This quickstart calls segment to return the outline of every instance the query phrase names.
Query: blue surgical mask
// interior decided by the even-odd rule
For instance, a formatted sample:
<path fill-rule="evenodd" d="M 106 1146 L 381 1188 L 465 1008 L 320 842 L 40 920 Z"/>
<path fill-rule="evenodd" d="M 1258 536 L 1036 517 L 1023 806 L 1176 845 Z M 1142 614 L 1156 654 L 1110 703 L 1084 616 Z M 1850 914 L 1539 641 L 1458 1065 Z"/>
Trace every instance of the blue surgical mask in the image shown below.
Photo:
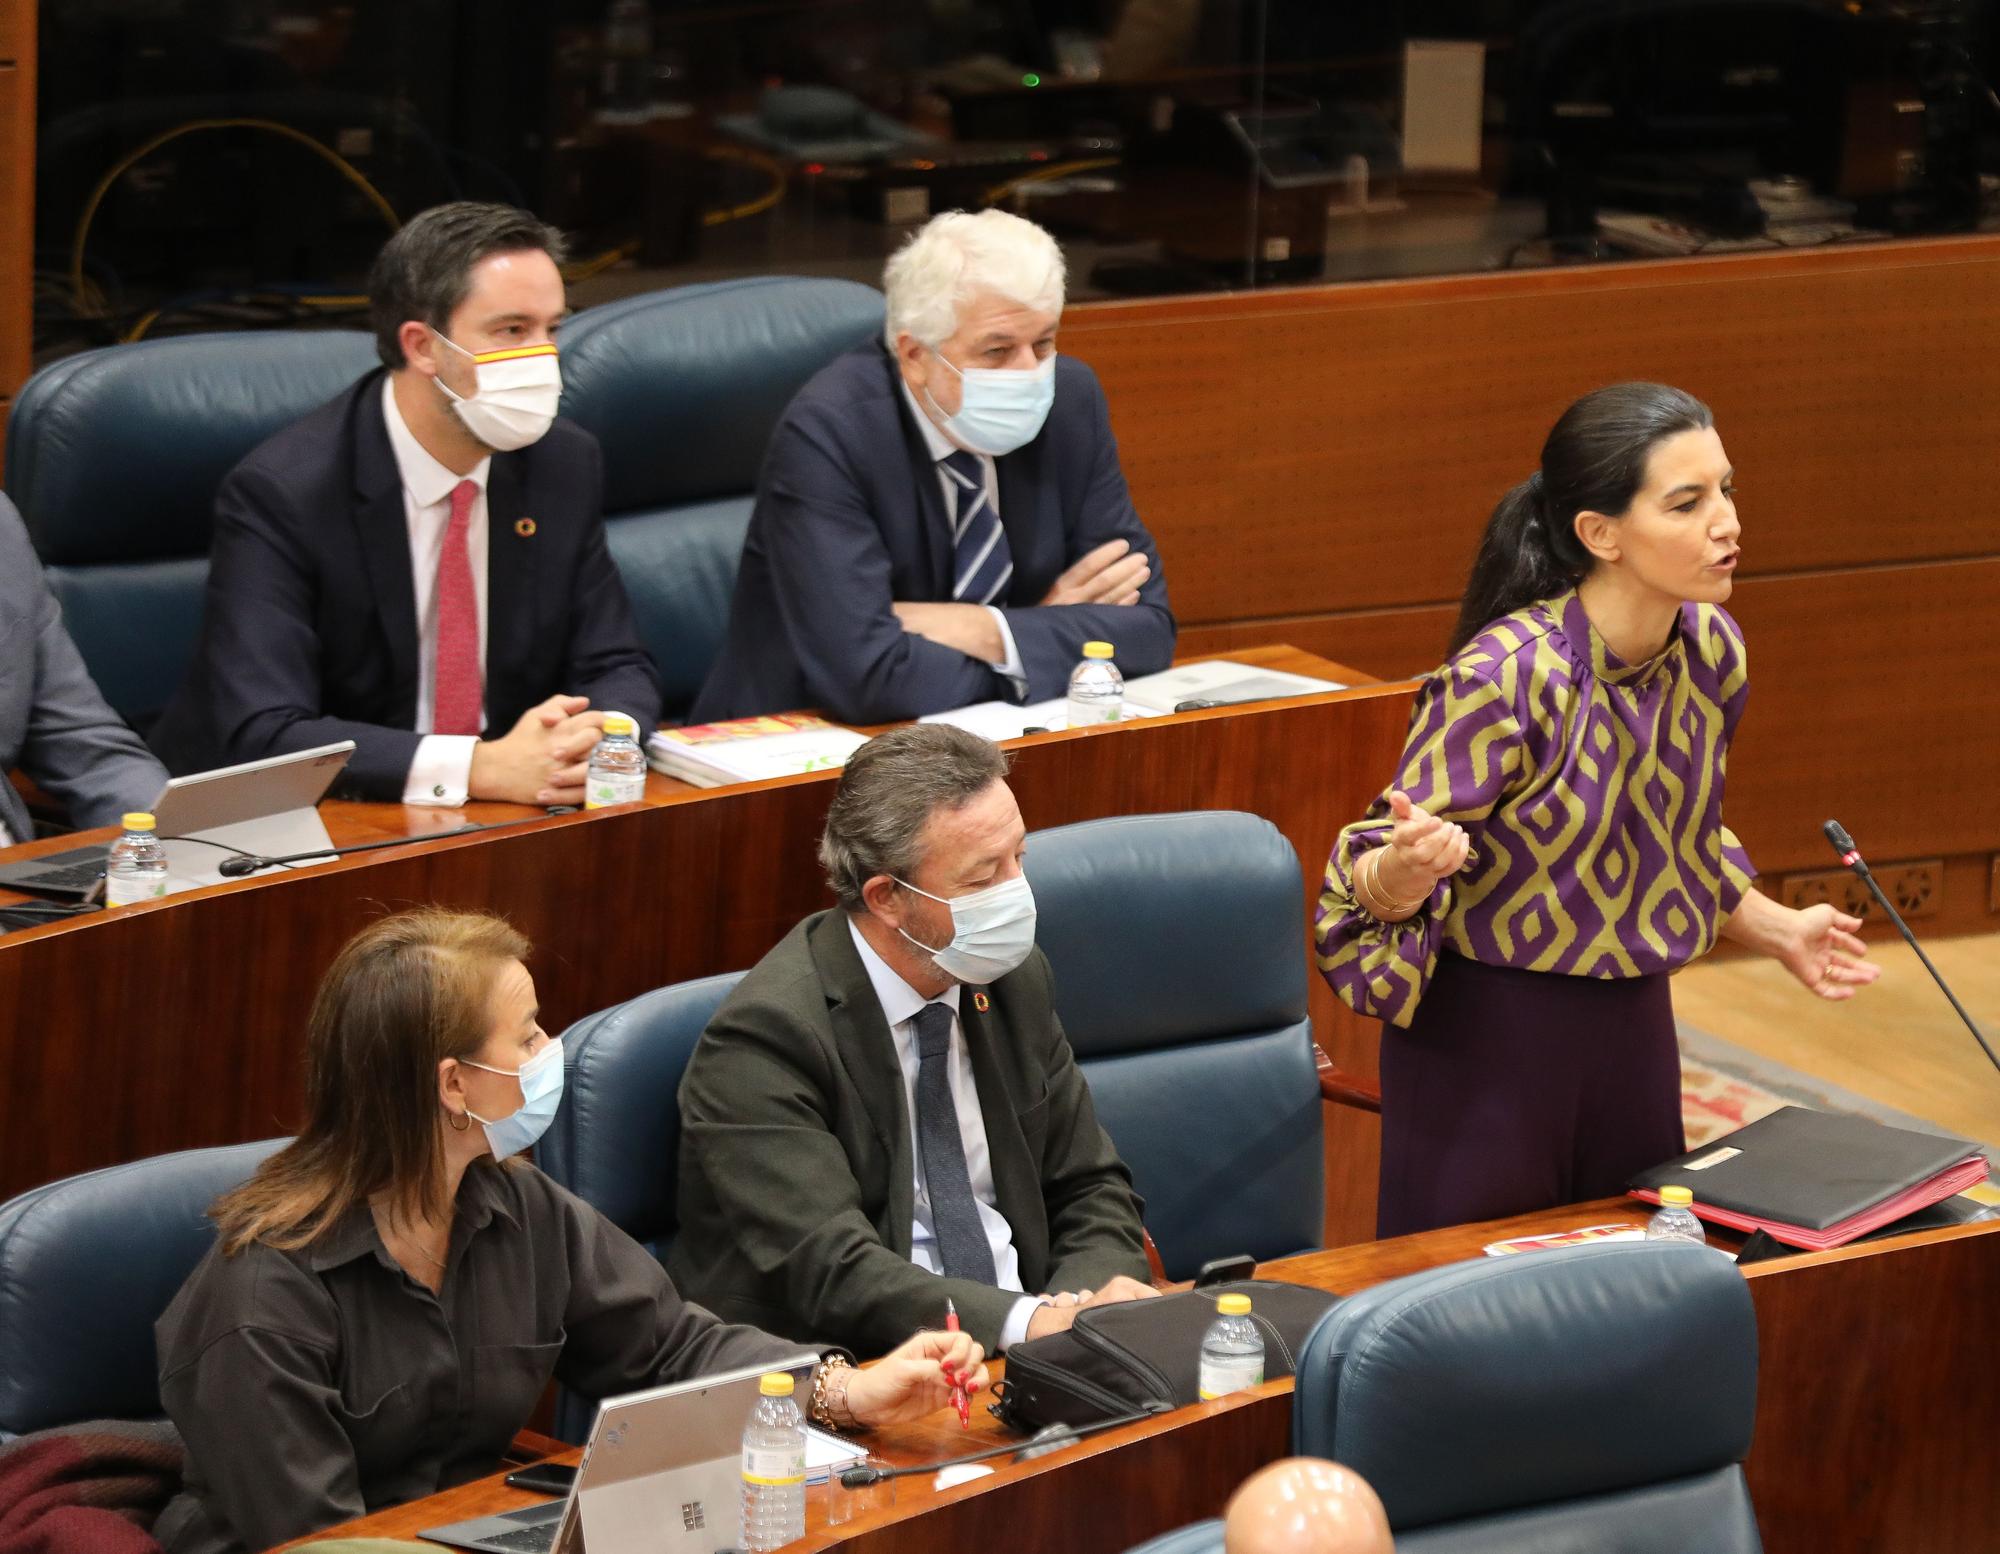
<path fill-rule="evenodd" d="M 967 449 L 996 457 L 1007 455 L 1034 439 L 1042 428 L 1053 404 L 1055 360 L 1053 351 L 1032 370 L 957 368 L 933 348 L 933 356 L 961 378 L 961 408 L 956 415 L 946 417 L 926 388 L 925 394 L 945 430 Z"/>
<path fill-rule="evenodd" d="M 518 1071 L 499 1069 L 468 1059 L 459 1060 L 466 1065 L 519 1080 L 523 1098 L 522 1105 L 512 1114 L 490 1121 L 468 1110 L 466 1114 L 482 1124 L 494 1158 L 504 1160 L 532 1146 L 543 1135 L 559 1107 L 564 1087 L 564 1064 L 561 1040 L 557 1037 L 527 1060 Z"/>
<path fill-rule="evenodd" d="M 951 943 L 941 948 L 931 947 L 898 928 L 904 939 L 930 956 L 941 971 L 961 983 L 985 986 L 1021 966 L 1033 948 L 1037 916 L 1032 890 L 1023 874 L 955 899 L 940 898 L 898 879 L 899 885 L 949 907 L 954 931 Z"/>

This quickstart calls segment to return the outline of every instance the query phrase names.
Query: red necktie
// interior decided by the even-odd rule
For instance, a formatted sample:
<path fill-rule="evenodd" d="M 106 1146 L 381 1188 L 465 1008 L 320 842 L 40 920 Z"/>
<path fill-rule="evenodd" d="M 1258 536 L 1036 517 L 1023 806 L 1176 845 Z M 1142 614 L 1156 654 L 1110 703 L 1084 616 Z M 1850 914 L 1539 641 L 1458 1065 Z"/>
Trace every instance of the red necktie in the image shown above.
<path fill-rule="evenodd" d="M 472 507 L 480 489 L 477 483 L 467 478 L 451 491 L 451 516 L 443 541 L 436 578 L 437 632 L 432 733 L 477 736 L 481 731 L 482 673 L 475 592 L 467 536 Z"/>

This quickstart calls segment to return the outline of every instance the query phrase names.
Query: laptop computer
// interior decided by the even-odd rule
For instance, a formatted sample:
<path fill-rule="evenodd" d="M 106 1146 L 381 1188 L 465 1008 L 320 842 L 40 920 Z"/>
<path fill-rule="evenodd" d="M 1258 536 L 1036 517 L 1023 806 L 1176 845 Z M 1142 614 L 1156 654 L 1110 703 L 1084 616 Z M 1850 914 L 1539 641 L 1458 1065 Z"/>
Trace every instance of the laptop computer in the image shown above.
<path fill-rule="evenodd" d="M 808 1391 L 818 1354 L 805 1352 L 787 1360 L 704 1377 L 605 1400 L 599 1406 L 571 1491 L 564 1500 L 420 1531 L 425 1540 L 485 1554 L 582 1554 L 586 1548 L 609 1554 L 643 1548 L 650 1554 L 716 1554 L 740 1544 L 740 1448 L 744 1425 L 757 1398 L 760 1377 L 777 1369 L 792 1372 L 802 1393 Z"/>
<path fill-rule="evenodd" d="M 169 865 L 169 894 L 220 881 L 219 863 L 235 854 L 282 855 L 332 846 L 316 806 L 345 767 L 355 747 L 352 741 L 341 742 L 169 780 L 153 807 L 157 834 L 165 843 Z M 34 895 L 74 901 L 98 900 L 102 893 L 107 845 L 96 844 L 0 866 L 0 886 Z"/>

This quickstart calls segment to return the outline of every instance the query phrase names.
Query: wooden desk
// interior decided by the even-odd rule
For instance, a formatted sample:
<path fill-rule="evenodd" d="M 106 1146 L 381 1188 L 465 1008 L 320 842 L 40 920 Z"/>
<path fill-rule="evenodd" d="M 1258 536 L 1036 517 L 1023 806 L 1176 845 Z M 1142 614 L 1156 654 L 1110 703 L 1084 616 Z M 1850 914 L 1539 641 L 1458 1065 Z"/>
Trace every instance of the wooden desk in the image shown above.
<path fill-rule="evenodd" d="M 1756 1432 L 1746 1471 L 1768 1554 L 1823 1554 L 1830 1549 L 1900 1554 L 1993 1548 L 2000 1517 L 2000 1476 L 1991 1471 L 1992 1442 L 2000 1436 L 2000 1359 L 1990 1341 L 1991 1314 L 2000 1309 L 2000 1224 L 1978 1224 L 1750 1265 L 1743 1270 L 1756 1306 L 1760 1363 Z M 1290 1452 L 1292 1384 L 1287 1380 L 1105 1434 L 1027 1465 L 1000 1459 L 994 1476 L 939 1493 L 924 1474 L 899 1481 L 896 1505 L 836 1529 L 825 1526 L 825 1488 L 811 1491 L 804 1551 L 839 1546 L 850 1554 L 919 1554 L 980 1546 L 1002 1530 L 1011 1546 L 1076 1554 L 1116 1554 L 1146 1537 L 1218 1513 L 1231 1490 L 1252 1470 Z M 1627 1200 L 1607 1200 L 1507 1220 L 1315 1253 L 1267 1265 L 1258 1272 L 1344 1293 L 1470 1256 L 1491 1240 L 1642 1216 L 1647 1210 Z M 332 1535 L 413 1537 L 419 1529 L 534 1502 L 494 1477 L 335 1529 Z M 878 1455 L 903 1465 L 933 1461 L 1007 1439 L 981 1405 L 968 1435 L 947 1411 L 870 1441 Z"/>
<path fill-rule="evenodd" d="M 7 1125 L 0 1129 L 0 1200 L 62 1175 L 173 1150 L 282 1135 L 295 1128 L 302 1088 L 302 1035 L 312 990 L 341 942 L 385 909 L 430 902 L 503 912 L 534 940 L 537 987 L 550 1029 L 668 982 L 750 967 L 806 914 L 830 904 L 814 853 L 834 775 L 819 774 L 706 791 L 653 776 L 645 806 L 550 818 L 523 807 L 479 803 L 457 810 L 330 803 L 323 810 L 336 843 L 427 835 L 475 820 L 522 818 L 521 826 L 366 854 L 219 886 L 0 937 L 0 1072 Z M 1301 856 L 1300 935 L 1336 830 L 1363 809 L 1395 766 L 1413 693 L 1284 647 L 1227 655 L 1357 685 L 1349 691 L 1033 737 L 1016 742 L 1012 783 L 1031 829 L 1114 814 L 1238 807 L 1271 818 Z M 1330 1199 L 1344 1240 L 1372 1232 L 1377 1119 L 1329 1109 Z M 1376 1030 L 1345 1014 L 1314 977 L 1314 1017 L 1338 1063 L 1372 1076 Z M 24 846 L 10 857 L 75 845 L 67 839 Z"/>

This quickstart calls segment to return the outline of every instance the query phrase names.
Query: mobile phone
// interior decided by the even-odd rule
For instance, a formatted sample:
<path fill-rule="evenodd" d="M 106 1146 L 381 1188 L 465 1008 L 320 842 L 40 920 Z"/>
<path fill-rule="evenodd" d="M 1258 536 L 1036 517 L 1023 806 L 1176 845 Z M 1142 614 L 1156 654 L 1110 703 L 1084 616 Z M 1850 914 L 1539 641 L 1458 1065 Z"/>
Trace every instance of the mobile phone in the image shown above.
<path fill-rule="evenodd" d="M 1194 1287 L 1198 1289 L 1249 1278 L 1254 1272 L 1257 1260 L 1249 1254 L 1237 1254 L 1211 1260 L 1202 1265 L 1195 1277 Z"/>
<path fill-rule="evenodd" d="M 509 1474 L 503 1482 L 509 1487 L 551 1496 L 567 1496 L 572 1488 L 577 1470 L 574 1466 L 549 1463 L 539 1463 Z"/>

